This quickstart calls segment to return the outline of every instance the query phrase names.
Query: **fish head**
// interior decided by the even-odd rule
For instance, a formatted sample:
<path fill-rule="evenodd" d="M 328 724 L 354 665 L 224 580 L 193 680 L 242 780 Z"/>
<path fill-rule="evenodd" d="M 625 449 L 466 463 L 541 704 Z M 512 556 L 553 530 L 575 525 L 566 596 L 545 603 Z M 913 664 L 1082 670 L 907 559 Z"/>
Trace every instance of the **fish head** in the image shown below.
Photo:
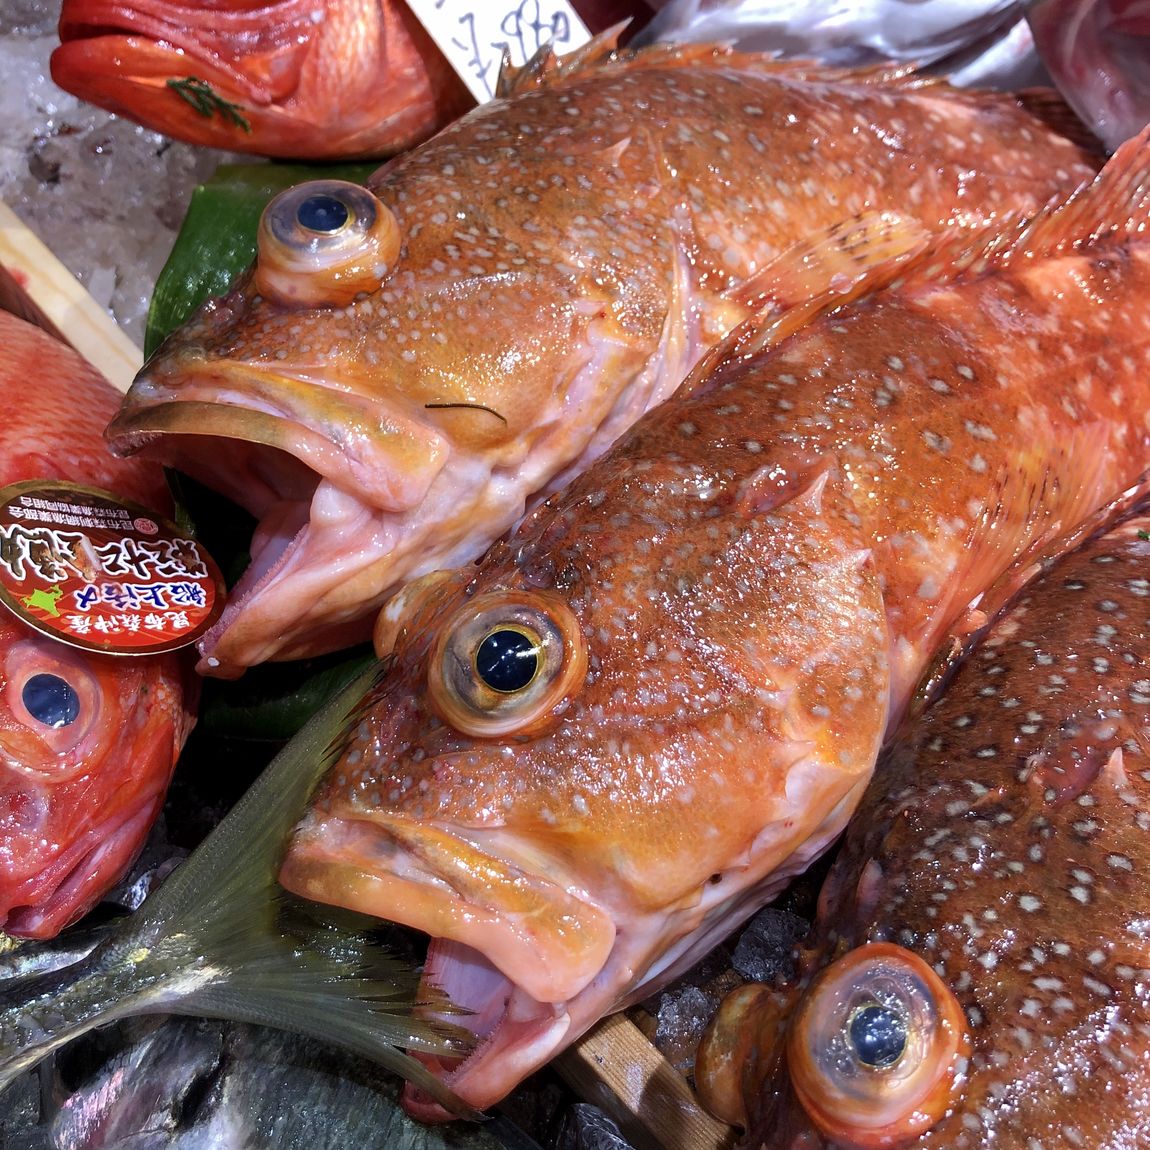
<path fill-rule="evenodd" d="M 565 462 L 577 458 L 617 406 L 603 379 L 613 372 L 630 379 L 662 326 L 662 313 L 622 319 L 613 313 L 609 290 L 575 291 L 555 261 L 533 252 L 533 204 L 500 213 L 468 164 L 465 180 L 438 151 L 426 163 L 413 153 L 394 177 L 384 169 L 367 188 L 333 180 L 298 185 L 271 201 L 262 218 L 256 264 L 227 296 L 212 301 L 162 346 L 137 380 L 108 431 L 114 450 L 160 456 L 236 500 L 261 521 L 252 545 L 252 564 L 215 629 L 201 642 L 201 672 L 227 676 L 268 657 L 289 658 L 339 647 L 369 636 L 375 609 L 407 578 L 473 558 L 523 513 L 525 503 Z"/>
<path fill-rule="evenodd" d="M 318 5 L 292 0 L 211 0 L 173 5 L 152 0 L 65 0 L 59 24 L 60 44 L 51 55 L 52 78 L 66 91 L 165 134 L 200 145 L 284 158 L 341 159 L 387 155 L 419 142 L 472 103 L 464 87 L 407 6 L 385 0 L 326 0 Z"/>
<path fill-rule="evenodd" d="M 672 457 L 637 463 L 612 455 L 473 567 L 426 577 L 403 591 L 386 611 L 389 668 L 289 843 L 280 882 L 299 895 L 398 921 L 432 936 L 424 978 L 462 1008 L 479 1048 L 459 1065 L 433 1064 L 455 1093 L 478 1108 L 491 1104 L 605 1014 L 645 995 L 694 960 L 828 844 L 845 821 L 873 763 L 887 712 L 887 650 L 877 586 L 868 562 L 816 510 L 823 476 L 779 506 L 755 485 L 713 481 Z M 443 1116 L 430 1101 L 408 1096 L 413 1113 Z"/>
<path fill-rule="evenodd" d="M 85 913 L 127 868 L 142 846 L 161 808 L 177 755 L 192 721 L 176 693 L 190 688 L 187 661 L 174 654 L 138 657 L 114 657 L 76 649 L 41 635 L 12 617 L 0 618 L 0 929 L 9 934 L 38 938 L 50 937 Z"/>

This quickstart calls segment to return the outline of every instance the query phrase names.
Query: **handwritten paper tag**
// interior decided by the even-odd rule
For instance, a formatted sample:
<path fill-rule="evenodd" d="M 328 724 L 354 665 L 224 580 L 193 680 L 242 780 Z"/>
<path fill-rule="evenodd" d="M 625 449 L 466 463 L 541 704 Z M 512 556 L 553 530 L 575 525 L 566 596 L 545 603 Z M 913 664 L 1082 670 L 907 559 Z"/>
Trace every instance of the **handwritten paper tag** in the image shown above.
<path fill-rule="evenodd" d="M 518 4 L 503 0 L 407 0 L 409 6 L 479 102 L 493 98 L 504 51 L 508 51 L 512 64 L 521 66 L 545 45 L 551 44 L 560 55 L 589 42 L 591 33 L 567 0 L 523 0 Z"/>

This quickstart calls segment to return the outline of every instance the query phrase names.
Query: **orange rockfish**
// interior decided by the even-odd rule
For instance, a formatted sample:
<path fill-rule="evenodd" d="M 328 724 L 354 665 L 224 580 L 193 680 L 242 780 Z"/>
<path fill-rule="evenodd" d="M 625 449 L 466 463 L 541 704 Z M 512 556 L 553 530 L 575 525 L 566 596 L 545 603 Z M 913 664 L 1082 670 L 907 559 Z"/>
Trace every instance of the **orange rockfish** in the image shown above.
<path fill-rule="evenodd" d="M 139 850 L 161 808 L 175 762 L 192 722 L 183 702 L 191 667 L 177 653 L 122 658 L 78 649 L 34 631 L 5 608 L 0 608 L 0 932 L 48 938 L 89 909 L 121 876 Z M 28 479 L 63 480 L 99 488 L 152 508 L 165 509 L 170 502 L 162 474 L 154 465 L 116 460 L 108 452 L 100 433 L 117 406 L 120 395 L 73 351 L 30 324 L 0 310 L 0 388 L 7 397 L 0 437 L 0 486 Z"/>
<path fill-rule="evenodd" d="M 424 977 L 464 1008 L 479 1041 L 470 1059 L 438 1066 L 452 1090 L 475 1107 L 490 1105 L 605 1013 L 638 999 L 682 969 L 824 849 L 851 816 L 886 735 L 935 649 L 1029 554 L 1083 520 L 1150 462 L 1150 326 L 1141 309 L 1150 287 L 1150 147 L 1142 140 L 1122 150 L 1093 186 L 1029 223 L 928 236 L 914 222 L 869 217 L 777 262 L 771 281 L 807 301 L 773 319 L 750 319 L 709 355 L 675 397 L 646 415 L 609 452 L 474 565 L 413 580 L 380 614 L 380 649 L 392 650 L 390 670 L 316 794 L 288 849 L 280 879 L 292 892 L 404 923 L 433 936 Z"/>
<path fill-rule="evenodd" d="M 787 990 L 749 984 L 724 1001 L 695 1066 L 711 1105 L 748 1129 L 743 1146 L 776 1150 L 822 1150 L 829 1147 L 1023 1150 L 1056 1145 L 1118 1150 L 1150 1144 L 1150 1004 L 1144 990 L 1150 894 L 1144 879 L 1150 822 L 1150 625 L 1150 519 L 1144 499 L 1139 513 L 1046 569 L 994 624 L 953 675 L 942 698 L 903 730 L 876 771 L 825 886 L 799 984 Z"/>
<path fill-rule="evenodd" d="M 700 356 L 772 290 L 761 269 L 797 238 L 859 211 L 896 207 L 930 228 L 1037 208 L 1093 174 L 1086 155 L 1037 121 L 1010 96 L 964 93 L 901 74 L 827 71 L 709 48 L 661 49 L 598 60 L 602 42 L 577 58 L 522 72 L 513 95 L 486 105 L 374 174 L 366 189 L 328 181 L 300 185 L 272 201 L 263 217 L 255 268 L 168 340 L 139 377 L 108 434 L 120 453 L 142 448 L 230 495 L 260 518 L 249 568 L 218 625 L 201 643 L 201 672 L 230 677 L 263 660 L 302 657 L 365 638 L 380 605 L 406 581 L 438 567 L 470 561 L 522 516 L 526 505 L 581 471 L 648 408 L 670 395 Z"/>
<path fill-rule="evenodd" d="M 419 142 L 474 103 L 469 93 L 407 6 L 394 0 L 200 0 L 186 4 L 154 0 L 64 0 L 59 27 L 61 43 L 51 57 L 52 78 L 64 90 L 156 130 L 196 144 L 275 157 L 323 160 L 387 155 Z"/>

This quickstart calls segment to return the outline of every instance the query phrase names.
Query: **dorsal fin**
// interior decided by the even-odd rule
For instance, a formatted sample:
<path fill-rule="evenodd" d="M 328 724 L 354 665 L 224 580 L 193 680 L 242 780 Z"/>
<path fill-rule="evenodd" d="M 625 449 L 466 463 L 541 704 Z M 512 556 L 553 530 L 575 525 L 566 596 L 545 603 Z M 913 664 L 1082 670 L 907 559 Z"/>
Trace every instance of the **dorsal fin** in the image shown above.
<path fill-rule="evenodd" d="M 532 88 L 551 86 L 555 81 L 596 68 L 617 55 L 619 37 L 630 21 L 624 20 L 597 34 L 585 44 L 564 55 L 557 54 L 551 44 L 544 44 L 521 67 L 513 64 L 505 51 L 497 80 L 495 94 L 497 98 L 508 97 Z"/>
<path fill-rule="evenodd" d="M 890 213 L 872 213 L 859 216 L 791 247 L 754 277 L 749 304 L 761 306 L 701 359 L 681 390 L 697 387 L 706 374 L 721 362 L 747 358 L 774 346 L 817 317 L 887 287 L 920 287 L 939 286 L 998 272 L 1021 260 L 1052 258 L 1071 250 L 1084 250 L 1110 239 L 1120 240 L 1150 231 L 1150 127 L 1122 145 L 1095 179 L 1079 188 L 1061 203 L 1053 203 L 1031 217 L 1013 216 L 972 227 L 954 225 L 932 236 L 912 220 Z"/>

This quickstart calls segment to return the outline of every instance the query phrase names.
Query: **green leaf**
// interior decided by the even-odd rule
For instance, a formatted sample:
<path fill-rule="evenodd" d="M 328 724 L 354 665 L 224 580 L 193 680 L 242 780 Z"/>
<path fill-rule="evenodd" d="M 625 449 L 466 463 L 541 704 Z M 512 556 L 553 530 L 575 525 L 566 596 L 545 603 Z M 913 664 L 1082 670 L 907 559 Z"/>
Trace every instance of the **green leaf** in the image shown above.
<path fill-rule="evenodd" d="M 252 740 L 285 740 L 293 736 L 314 712 L 366 668 L 377 661 L 370 644 L 311 659 L 261 665 L 248 670 L 239 681 L 204 680 L 199 722 L 205 732 L 214 736 Z"/>
<path fill-rule="evenodd" d="M 285 188 L 315 178 L 334 178 L 363 183 L 378 164 L 315 165 L 259 163 L 221 166 L 210 181 L 194 190 L 185 220 L 152 296 L 145 338 L 145 354 L 151 356 L 165 336 L 188 319 L 206 298 L 226 292 L 236 275 L 246 269 L 255 256 L 259 219 L 268 201 Z"/>

